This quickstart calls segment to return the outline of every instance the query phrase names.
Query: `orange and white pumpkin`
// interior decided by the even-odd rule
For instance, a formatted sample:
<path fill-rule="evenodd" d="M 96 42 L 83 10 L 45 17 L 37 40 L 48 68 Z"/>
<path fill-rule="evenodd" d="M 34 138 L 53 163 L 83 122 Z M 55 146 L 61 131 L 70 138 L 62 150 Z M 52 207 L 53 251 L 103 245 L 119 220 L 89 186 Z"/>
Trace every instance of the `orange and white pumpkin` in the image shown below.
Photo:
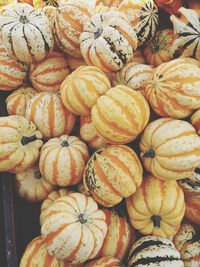
<path fill-rule="evenodd" d="M 145 235 L 153 235 L 160 236 L 165 238 L 170 237 L 176 233 L 179 228 L 185 212 L 184 194 L 181 188 L 179 187 L 177 182 L 172 180 L 167 181 L 163 181 L 158 179 L 151 175 L 145 177 L 143 181 L 141 186 L 137 189 L 136 193 L 126 200 L 127 208 L 131 225 L 140 232 Z"/>
<path fill-rule="evenodd" d="M 96 14 L 101 14 L 111 11 L 111 8 L 107 6 L 101 5 L 96 5 L 94 10 Z"/>
<path fill-rule="evenodd" d="M 185 118 L 191 114 L 193 110 L 200 108 L 200 94 L 199 90 L 200 78 L 200 71 L 199 62 L 195 60 L 191 59 L 176 59 L 169 62 L 162 64 L 155 69 L 154 70 L 152 77 L 148 82 L 144 91 L 146 99 L 157 114 L 164 117 L 181 118 Z"/>
<path fill-rule="evenodd" d="M 85 267 L 112 267 L 110 266 L 115 267 L 124 267 L 124 265 L 117 259 L 110 256 L 106 256 L 99 259 L 95 260 L 94 260 L 86 264 Z"/>
<path fill-rule="evenodd" d="M 82 55 L 88 65 L 94 65 L 100 68 L 105 72 L 110 72 L 120 70 L 124 65 L 132 60 L 134 51 L 136 50 L 138 43 L 137 37 L 135 31 L 126 18 L 122 13 L 115 11 L 112 11 L 101 14 L 98 14 L 92 17 L 89 22 L 85 23 L 83 32 L 80 37 L 81 46 L 80 46 Z"/>
<path fill-rule="evenodd" d="M 132 149 L 127 146 L 120 145 L 118 146 L 110 146 L 99 150 L 95 152 L 89 160 L 85 168 L 84 175 L 84 183 L 85 187 L 89 190 L 91 194 L 98 203 L 106 207 L 111 207 L 117 204 L 124 198 L 126 198 L 135 193 L 137 189 L 140 185 L 142 181 L 142 177 L 143 171 L 141 164 L 136 154 Z"/>
<path fill-rule="evenodd" d="M 34 88 L 40 91 L 55 92 L 59 91 L 60 89 L 61 84 L 66 77 L 70 72 L 69 69 L 68 64 L 63 54 L 56 52 L 50 52 L 44 60 L 36 64 L 32 64 L 30 69 L 30 73 L 29 76 L 31 81 Z"/>
<path fill-rule="evenodd" d="M 78 115 L 85 116 L 89 115 L 91 113 L 91 109 L 96 103 L 98 98 L 102 95 L 106 93 L 111 86 L 109 80 L 105 74 L 99 68 L 92 66 L 82 66 L 77 69 L 71 74 L 66 77 L 61 86 L 60 91 L 62 101 L 66 108 L 72 112 Z"/>
<path fill-rule="evenodd" d="M 65 186 L 77 184 L 80 182 L 83 177 L 84 168 L 87 161 L 89 157 L 89 153 L 86 144 L 78 138 L 74 136 L 64 135 L 59 138 L 55 138 L 51 139 L 42 147 L 39 164 L 40 170 L 44 178 L 54 185 Z"/>
<path fill-rule="evenodd" d="M 17 115 L 24 116 L 28 103 L 32 97 L 34 97 L 38 92 L 31 87 L 27 86 L 21 86 L 20 88 L 16 90 L 12 93 L 6 98 L 6 103 L 7 111 L 9 115 Z"/>
<path fill-rule="evenodd" d="M 48 208 L 46 218 L 41 229 L 42 236 L 47 244 L 48 252 L 60 259 L 67 260 L 74 264 L 84 262 L 95 257 L 101 248 L 107 232 L 107 226 L 104 212 L 99 209 L 96 202 L 91 198 L 79 193 L 73 193 L 67 196 L 57 199 L 53 205 Z"/>
<path fill-rule="evenodd" d="M 35 96 L 30 100 L 26 110 L 25 116 L 30 120 L 35 123 L 37 127 L 42 133 L 44 138 L 47 139 L 54 137 L 58 137 L 66 133 L 66 134 L 70 133 L 74 126 L 76 116 L 66 109 L 63 104 L 59 95 L 53 93 L 41 92 Z"/>
<path fill-rule="evenodd" d="M 147 102 L 140 92 L 135 91 L 128 87 L 123 85 L 119 85 L 114 87 L 107 91 L 105 95 L 100 97 L 97 101 L 97 103 L 92 109 L 92 121 L 96 131 L 99 136 L 103 138 L 107 142 L 113 144 L 124 144 L 128 143 L 132 141 L 143 131 L 149 120 L 150 110 Z"/>
<path fill-rule="evenodd" d="M 66 55 L 66 57 L 70 71 L 72 72 L 75 71 L 78 67 L 82 66 L 86 66 L 86 63 L 82 57 L 81 58 L 77 58 L 69 55 Z"/>
<path fill-rule="evenodd" d="M 62 5 L 57 9 L 55 21 L 55 26 L 56 40 L 60 48 L 65 52 L 70 55 L 77 57 L 81 57 L 80 46 L 79 38 L 81 33 L 83 32 L 83 27 L 90 18 L 95 14 L 92 8 L 87 4 L 80 1 L 75 1 L 73 2 L 69 2 L 64 5 Z"/>
<path fill-rule="evenodd" d="M 0 18 L 0 25 L 2 36 L 3 44 L 10 55 L 14 56 L 23 62 L 29 63 L 35 61 L 37 62 L 43 60 L 48 53 L 53 47 L 53 36 L 50 28 L 48 19 L 42 12 L 34 10 L 34 8 L 30 5 L 25 3 L 21 3 L 16 5 L 13 9 L 8 9 L 4 11 Z"/>
<path fill-rule="evenodd" d="M 185 199 L 186 208 L 185 217 L 194 223 L 200 225 L 200 211 L 199 213 L 200 207 L 200 197 L 199 195 L 195 196 L 188 194 L 186 194 L 186 201 Z"/>
<path fill-rule="evenodd" d="M 195 195 L 200 195 L 200 167 L 197 167 L 194 171 L 189 177 L 178 181 L 179 184 L 184 191 L 185 192 L 188 194 Z"/>
<path fill-rule="evenodd" d="M 26 3 L 32 5 L 33 5 L 33 0 L 18 0 L 19 3 Z"/>
<path fill-rule="evenodd" d="M 200 135 L 200 109 L 194 113 L 191 118 L 191 122 L 192 124 L 196 129 L 198 134 Z"/>
<path fill-rule="evenodd" d="M 142 136 L 140 144 L 141 153 L 141 157 L 143 161 L 144 166 L 148 172 L 159 178 L 168 179 L 180 180 L 185 178 L 192 174 L 196 167 L 200 166 L 200 139 L 195 130 L 189 122 L 178 120 L 174 120 L 170 118 L 162 118 L 164 119 L 159 119 L 152 122 L 147 126 Z"/>
<path fill-rule="evenodd" d="M 42 134 L 37 130 L 35 125 L 30 121 L 23 117 L 14 115 L 6 117 L 0 117 L 0 172 L 19 172 L 24 170 L 34 165 L 37 160 L 38 160 L 39 156 L 39 151 L 43 143 L 42 138 Z"/>

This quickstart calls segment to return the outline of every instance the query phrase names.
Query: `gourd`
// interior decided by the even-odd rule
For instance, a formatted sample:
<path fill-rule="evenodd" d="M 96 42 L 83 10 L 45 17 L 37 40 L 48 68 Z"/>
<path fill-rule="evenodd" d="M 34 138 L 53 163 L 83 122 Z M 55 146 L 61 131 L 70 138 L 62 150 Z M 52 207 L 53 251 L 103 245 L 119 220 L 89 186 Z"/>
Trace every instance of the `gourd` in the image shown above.
<path fill-rule="evenodd" d="M 199 195 L 195 196 L 188 194 L 186 194 L 185 205 L 186 203 L 186 208 L 185 217 L 194 223 L 200 225 L 200 212 L 199 214 L 200 206 L 200 197 Z"/>
<path fill-rule="evenodd" d="M 46 6 L 52 6 L 57 8 L 58 7 L 59 7 L 61 1 L 59 0 L 46 0 L 48 1 L 42 0 L 33 0 L 33 7 L 36 9 L 40 9 Z"/>
<path fill-rule="evenodd" d="M 118 7 L 119 5 L 122 1 L 123 0 L 96 0 L 96 5 L 102 5 L 110 7 Z"/>
<path fill-rule="evenodd" d="M 178 181 L 179 184 L 182 188 L 187 194 L 195 195 L 199 195 L 200 193 L 200 167 L 197 167 L 194 171 L 189 177 Z"/>
<path fill-rule="evenodd" d="M 101 267 L 110 266 L 114 267 L 117 266 L 124 267 L 124 265 L 117 259 L 110 256 L 107 256 L 100 258 L 96 260 L 94 260 L 86 264 L 85 267 Z"/>
<path fill-rule="evenodd" d="M 156 0 L 154 1 L 157 6 L 162 9 L 171 14 L 176 14 L 181 7 L 183 6 L 184 2 L 184 0 Z"/>
<path fill-rule="evenodd" d="M 191 120 L 192 125 L 194 126 L 197 131 L 197 132 L 200 136 L 200 109 L 198 110 L 192 115 Z"/>

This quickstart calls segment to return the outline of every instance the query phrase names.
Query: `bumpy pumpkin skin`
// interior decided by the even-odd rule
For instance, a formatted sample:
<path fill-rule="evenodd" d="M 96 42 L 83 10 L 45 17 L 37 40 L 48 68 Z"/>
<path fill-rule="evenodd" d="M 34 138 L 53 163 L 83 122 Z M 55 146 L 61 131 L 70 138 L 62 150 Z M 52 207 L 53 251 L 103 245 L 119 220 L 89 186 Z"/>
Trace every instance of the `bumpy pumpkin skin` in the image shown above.
<path fill-rule="evenodd" d="M 45 15 L 42 12 L 34 10 L 32 6 L 28 4 L 20 3 L 15 8 L 6 10 L 0 18 L 0 24 L 2 32 L 2 37 L 3 43 L 7 51 L 10 55 L 14 56 L 20 60 L 20 61 L 28 63 L 33 62 L 37 62 L 43 60 L 48 53 L 53 47 L 53 36 L 49 25 L 49 21 Z M 15 29 L 15 34 L 12 33 L 13 29 Z"/>
<path fill-rule="evenodd" d="M 138 39 L 138 45 L 139 47 L 150 41 L 154 36 L 157 30 L 158 24 L 158 9 L 153 0 L 140 0 L 136 1 L 128 0 L 123 0 L 119 7 L 119 11 L 124 13 L 128 18 L 134 29 L 137 35 Z"/>
<path fill-rule="evenodd" d="M 196 129 L 198 134 L 200 135 L 200 109 L 194 113 L 191 118 L 191 122 L 192 124 Z"/>
<path fill-rule="evenodd" d="M 63 135 L 59 138 L 55 138 L 51 139 L 42 147 L 39 164 L 42 175 L 50 182 L 55 185 L 64 186 L 72 185 L 77 184 L 81 181 L 85 166 L 86 163 L 89 157 L 89 153 L 86 144 L 78 138 L 74 136 Z"/>
<path fill-rule="evenodd" d="M 175 120 L 168 118 L 159 119 L 152 122 L 147 126 L 142 136 L 140 144 L 141 153 L 141 157 L 143 161 L 144 166 L 148 172 L 159 178 L 168 179 L 180 180 L 185 178 L 192 174 L 196 167 L 200 165 L 200 139 L 192 125 L 187 122 L 179 120 Z"/>
<path fill-rule="evenodd" d="M 97 66 L 105 72 L 110 72 L 120 70 L 124 65 L 132 60 L 134 51 L 136 50 L 138 43 L 137 37 L 135 31 L 126 18 L 122 13 L 115 11 L 111 11 L 102 14 L 98 14 L 92 17 L 89 22 L 85 24 L 83 32 L 80 37 L 81 46 L 80 46 L 82 55 L 87 64 Z"/>
<path fill-rule="evenodd" d="M 107 232 L 107 226 L 104 212 L 99 209 L 96 202 L 91 198 L 79 193 L 73 193 L 67 196 L 57 199 L 53 205 L 47 210 L 47 215 L 41 229 L 42 236 L 47 244 L 48 250 L 51 254 L 56 256 L 59 259 L 64 259 L 69 261 L 74 264 L 81 263 L 93 258 L 96 256 L 101 247 Z"/>
<path fill-rule="evenodd" d="M 180 254 L 176 249 L 174 245 L 171 240 L 163 238 L 156 236 L 145 236 L 136 241 L 132 247 L 129 253 L 128 262 L 128 267 L 134 266 L 138 266 L 144 267 L 142 266 L 161 267 L 184 267 L 184 263 L 181 261 Z"/>
<path fill-rule="evenodd" d="M 30 120 L 35 123 L 37 127 L 42 133 L 44 138 L 47 139 L 54 137 L 58 137 L 66 133 L 66 134 L 70 133 L 74 126 L 76 117 L 69 111 L 65 108 L 60 98 L 57 94 L 53 93 L 41 92 L 31 99 L 27 107 L 25 116 Z"/>
<path fill-rule="evenodd" d="M 180 253 L 181 255 L 181 259 L 183 260 L 184 264 L 185 267 L 198 266 L 200 265 L 200 240 L 199 231 L 196 227 L 189 224 L 182 224 L 181 227 L 177 233 L 173 238 L 173 242 Z"/>
<path fill-rule="evenodd" d="M 194 171 L 189 177 L 178 181 L 179 184 L 182 188 L 187 194 L 196 195 L 200 195 L 200 167 L 197 167 Z"/>
<path fill-rule="evenodd" d="M 171 14 L 176 14 L 181 7 L 183 6 L 183 2 L 185 1 L 181 0 L 154 0 L 155 4 L 160 8 Z M 190 2 L 192 0 L 188 1 Z"/>
<path fill-rule="evenodd" d="M 19 116 L 12 115 L 7 117 L 0 117 L 0 159 L 1 157 L 0 166 L 0 171 L 3 172 L 13 172 L 13 173 L 22 171 L 34 165 L 37 160 L 38 160 L 39 156 L 39 151 L 42 145 L 43 145 L 42 136 L 41 132 L 37 130 L 35 125 L 30 121 L 23 117 Z"/>
<path fill-rule="evenodd" d="M 195 60 L 191 59 L 176 59 L 169 62 L 162 64 L 155 69 L 151 79 L 147 83 L 144 93 L 146 98 L 155 112 L 159 115 L 163 117 L 169 117 L 181 119 L 187 117 L 191 114 L 193 110 L 200 108 L 200 94 L 199 90 L 200 80 L 200 73 L 199 62 Z"/>
<path fill-rule="evenodd" d="M 104 267 L 109 266 L 116 267 L 114 266 L 123 267 L 125 266 L 117 259 L 110 256 L 106 256 L 99 259 L 95 260 L 94 260 L 86 264 L 85 267 Z"/>
<path fill-rule="evenodd" d="M 84 173 L 84 183 L 85 187 L 89 190 L 91 194 L 98 203 L 106 207 L 111 207 L 117 204 L 121 201 L 123 197 L 126 198 L 133 194 L 140 185 L 142 181 L 142 176 L 143 170 L 140 162 L 137 156 L 133 150 L 126 146 L 122 145 L 120 146 L 110 146 L 106 148 L 99 150 L 92 155 L 86 166 Z"/>
<path fill-rule="evenodd" d="M 200 196 L 195 196 L 188 194 L 186 194 L 186 208 L 185 217 L 196 224 L 200 225 L 200 211 L 199 213 L 200 207 Z"/>
<path fill-rule="evenodd" d="M 79 115 L 84 116 L 90 115 L 91 109 L 96 103 L 98 98 L 102 95 L 106 93 L 111 86 L 109 80 L 105 74 L 98 68 L 93 66 L 82 66 L 77 69 L 70 75 L 66 77 L 61 86 L 60 91 L 62 101 L 66 108 L 75 114 Z"/>
<path fill-rule="evenodd" d="M 107 91 L 107 93 L 99 98 L 96 105 L 92 109 L 92 121 L 96 131 L 99 136 L 103 138 L 107 142 L 113 144 L 124 144 L 128 143 L 132 141 L 143 131 L 149 120 L 150 110 L 147 102 L 140 92 L 135 91 L 128 87 L 123 85 L 119 85 L 114 87 Z"/>
<path fill-rule="evenodd" d="M 14 115 L 25 116 L 25 113 L 28 103 L 32 97 L 34 97 L 38 92 L 31 87 L 27 87 L 21 86 L 20 88 L 16 90 L 12 93 L 6 98 L 6 103 L 7 111 L 9 115 Z"/>

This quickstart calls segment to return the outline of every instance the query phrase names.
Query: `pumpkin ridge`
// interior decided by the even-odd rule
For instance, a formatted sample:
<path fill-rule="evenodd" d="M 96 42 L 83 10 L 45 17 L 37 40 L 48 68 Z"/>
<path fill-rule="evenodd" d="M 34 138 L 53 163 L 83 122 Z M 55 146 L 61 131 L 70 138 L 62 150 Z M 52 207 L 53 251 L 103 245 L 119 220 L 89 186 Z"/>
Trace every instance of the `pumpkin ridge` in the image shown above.
<path fill-rule="evenodd" d="M 93 249 L 91 251 L 90 256 L 89 254 L 88 259 L 90 259 L 94 252 L 96 245 L 97 241 L 96 243 L 96 236 L 91 228 L 92 227 L 87 227 L 87 224 L 86 226 L 87 228 L 91 233 L 93 237 L 94 243 Z M 93 224 L 93 226 L 97 226 L 95 225 Z M 101 231 L 102 233 L 102 230 Z"/>
<path fill-rule="evenodd" d="M 114 257 L 117 257 L 119 255 L 123 248 L 123 237 L 125 236 L 126 232 L 126 225 L 125 221 L 120 218 L 118 218 L 120 225 L 119 224 L 118 236 L 122 238 L 119 238 L 117 243 L 117 247 Z"/>
<path fill-rule="evenodd" d="M 76 254 L 80 248 L 83 237 L 83 231 L 81 231 L 81 235 L 78 243 L 73 249 L 68 256 L 67 259 L 70 261 L 74 260 Z"/>
<path fill-rule="evenodd" d="M 55 112 L 54 108 L 55 110 L 54 96 L 52 93 L 50 100 L 48 110 L 48 124 L 49 128 L 48 126 L 49 135 L 52 136 L 54 132 L 54 127 L 55 125 L 54 126 L 55 121 L 53 120 L 55 120 L 54 115 L 55 117 Z"/>
<path fill-rule="evenodd" d="M 41 246 L 41 243 L 38 242 L 38 244 L 35 244 L 35 246 L 32 252 L 29 256 L 27 262 L 27 266 L 31 266 L 32 265 L 32 261 L 34 257 L 34 256 L 39 250 Z M 31 247 L 32 243 L 31 242 L 29 247 Z M 44 243 L 43 241 L 42 243 Z"/>
<path fill-rule="evenodd" d="M 54 258 L 55 257 L 53 257 L 48 253 L 47 252 L 44 262 L 44 266 L 51 266 L 52 262 L 53 264 Z"/>
<path fill-rule="evenodd" d="M 73 156 L 72 153 L 70 145 L 69 147 L 68 151 L 70 159 L 71 172 L 70 170 L 71 177 L 70 184 L 72 183 L 74 178 L 76 175 L 75 176 L 76 172 L 76 161 L 75 161 Z M 74 199 L 73 196 L 72 198 Z M 76 199 L 75 200 L 76 202 Z M 78 207 L 78 204 L 77 205 Z"/>
<path fill-rule="evenodd" d="M 179 261 L 179 258 L 176 258 L 172 256 L 160 257 L 162 256 L 156 256 L 158 257 L 150 258 L 150 257 L 139 259 L 136 261 L 134 262 L 136 263 L 131 264 L 130 267 L 135 267 L 141 264 L 142 266 L 146 266 L 144 265 L 148 266 L 150 262 L 151 263 L 154 263 L 159 264 L 160 262 L 175 261 Z"/>
<path fill-rule="evenodd" d="M 58 179 L 58 169 L 57 167 L 59 155 L 62 149 L 62 146 L 57 152 L 56 158 L 55 159 L 52 163 L 53 171 L 52 178 L 53 176 L 52 182 L 53 184 L 57 185 Z"/>

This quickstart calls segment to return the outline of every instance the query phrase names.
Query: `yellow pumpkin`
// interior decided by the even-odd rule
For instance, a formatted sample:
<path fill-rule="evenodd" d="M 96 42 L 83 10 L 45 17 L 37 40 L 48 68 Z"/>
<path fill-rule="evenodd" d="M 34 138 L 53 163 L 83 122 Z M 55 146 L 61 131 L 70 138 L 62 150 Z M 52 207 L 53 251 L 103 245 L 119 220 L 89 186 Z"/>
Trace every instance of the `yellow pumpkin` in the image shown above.
<path fill-rule="evenodd" d="M 93 258 L 96 256 L 102 245 L 107 232 L 107 226 L 104 212 L 98 209 L 97 203 L 91 198 L 79 193 L 72 193 L 65 197 L 58 198 L 52 206 L 48 208 L 45 221 L 44 222 L 41 229 L 42 236 L 46 242 L 48 251 L 57 258 L 67 260 L 74 264 L 81 263 Z"/>
<path fill-rule="evenodd" d="M 42 138 L 42 134 L 37 130 L 35 125 L 30 121 L 23 117 L 14 115 L 6 117 L 0 117 L 0 172 L 19 172 L 24 170 L 34 165 L 37 160 L 38 160 L 39 156 L 39 151 L 43 143 Z"/>
<path fill-rule="evenodd" d="M 194 223 L 200 225 L 200 197 L 199 195 L 195 196 L 188 194 L 186 194 L 186 202 L 185 200 L 186 208 L 185 217 Z"/>
<path fill-rule="evenodd" d="M 66 134 L 70 133 L 74 126 L 76 116 L 66 109 L 63 104 L 59 95 L 54 93 L 40 92 L 30 100 L 27 107 L 25 116 L 30 120 L 35 123 L 37 127 L 42 133 L 45 139 L 48 139 L 54 137 L 58 137 L 66 133 Z"/>
<path fill-rule="evenodd" d="M 136 193 L 126 200 L 127 209 L 131 225 L 140 232 L 145 235 L 153 235 L 160 236 L 165 238 L 170 237 L 176 233 L 179 228 L 185 212 L 184 194 L 182 190 L 178 185 L 176 181 L 171 180 L 167 181 L 163 181 L 158 179 L 151 175 L 145 177 L 141 186 L 137 189 Z"/>
<path fill-rule="evenodd" d="M 147 126 L 142 136 L 140 144 L 141 153 L 141 157 L 143 161 L 144 166 L 148 172 L 150 172 L 155 176 L 159 178 L 161 177 L 164 179 L 172 179 L 176 180 L 183 179 L 188 176 L 192 174 L 196 167 L 200 166 L 200 139 L 192 125 L 185 121 L 178 120 L 174 120 L 170 118 L 162 118 L 164 119 L 159 119 L 152 122 Z"/>
<path fill-rule="evenodd" d="M 110 83 L 107 77 L 99 68 L 92 66 L 82 66 L 77 69 L 70 75 L 66 77 L 61 86 L 60 90 L 61 98 L 66 108 L 72 112 L 78 115 L 85 116 L 89 115 L 91 111 L 91 108 L 95 105 L 97 100 L 101 95 L 105 94 L 110 87 Z"/>
<path fill-rule="evenodd" d="M 96 105 L 92 109 L 92 121 L 95 129 L 98 135 L 103 138 L 107 142 L 113 144 L 124 144 L 128 143 L 132 141 L 143 131 L 149 120 L 150 110 L 147 102 L 140 92 L 135 91 L 128 87 L 123 85 L 119 85 L 108 90 L 106 94 L 98 99 Z"/>
<path fill-rule="evenodd" d="M 140 185 L 142 181 L 142 177 L 143 171 L 141 164 L 136 154 L 132 149 L 128 147 L 123 145 L 117 146 L 110 146 L 106 148 L 96 151 L 89 160 L 85 168 L 84 175 L 84 183 L 85 187 L 89 190 L 91 194 L 98 203 L 106 207 L 111 207 L 117 204 L 124 198 L 126 198 L 133 194 Z"/>
<path fill-rule="evenodd" d="M 196 129 L 198 134 L 200 135 L 200 109 L 194 113 L 191 118 L 191 122 L 192 124 Z"/>
<path fill-rule="evenodd" d="M 72 56 L 68 55 L 66 55 L 66 57 L 70 71 L 72 72 L 76 70 L 78 68 L 82 66 L 85 66 L 86 64 L 83 58 L 82 57 L 80 58 L 76 58 Z"/>
<path fill-rule="evenodd" d="M 85 267 L 124 267 L 124 265 L 117 259 L 110 256 L 106 256 L 101 258 L 100 259 L 94 260 L 86 264 Z"/>

